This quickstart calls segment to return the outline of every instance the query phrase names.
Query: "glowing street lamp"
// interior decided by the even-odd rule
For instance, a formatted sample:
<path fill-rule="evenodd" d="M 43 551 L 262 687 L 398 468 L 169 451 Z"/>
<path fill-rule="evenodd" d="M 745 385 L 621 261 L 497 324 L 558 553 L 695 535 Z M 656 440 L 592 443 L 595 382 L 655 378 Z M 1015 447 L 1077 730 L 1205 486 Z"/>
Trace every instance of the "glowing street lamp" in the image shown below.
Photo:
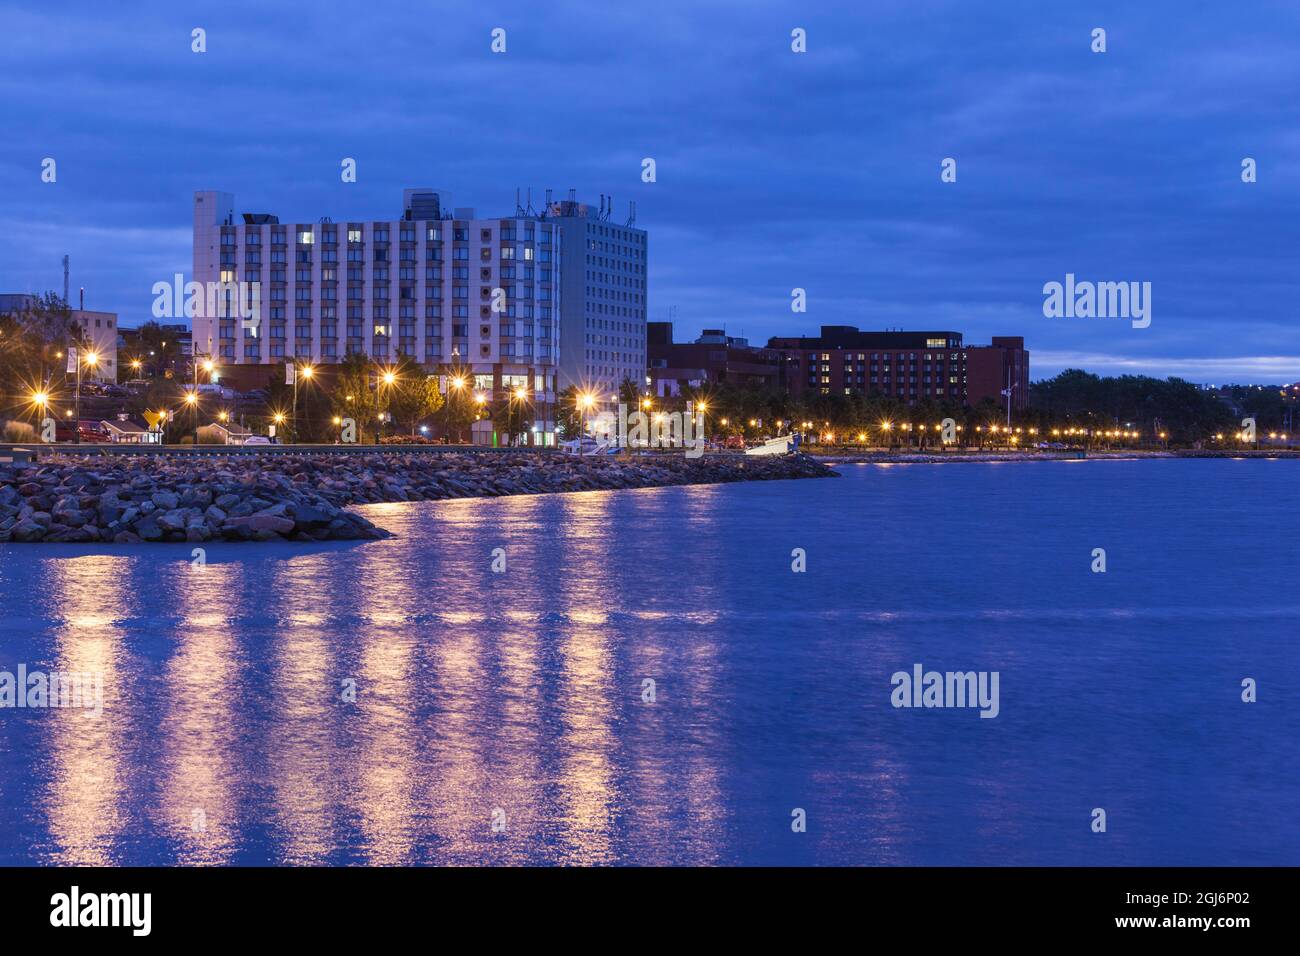
<path fill-rule="evenodd" d="M 450 432 L 451 416 L 451 393 L 454 391 L 460 391 L 464 389 L 468 383 L 465 377 L 460 375 L 456 375 L 448 378 L 448 393 L 445 397 L 446 433 L 445 440 L 449 445 L 451 442 Z"/>
<path fill-rule="evenodd" d="M 586 416 L 595 404 L 595 397 L 589 393 L 581 393 L 578 397 L 578 405 L 580 417 L 580 430 L 579 441 L 586 436 Z M 581 447 L 579 447 L 579 453 L 581 453 Z"/>

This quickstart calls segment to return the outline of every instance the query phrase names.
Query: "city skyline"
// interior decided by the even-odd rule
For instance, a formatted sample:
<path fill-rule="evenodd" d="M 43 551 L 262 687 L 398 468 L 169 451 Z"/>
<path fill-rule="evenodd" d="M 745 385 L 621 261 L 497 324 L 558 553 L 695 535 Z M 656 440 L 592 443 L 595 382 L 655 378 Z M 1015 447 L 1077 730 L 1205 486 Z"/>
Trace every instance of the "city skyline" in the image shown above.
<path fill-rule="evenodd" d="M 341 31 L 328 10 L 306 23 L 294 13 L 239 6 L 178 13 L 154 5 L 121 15 L 76 3 L 77 25 L 40 10 L 7 13 L 11 45 L 0 71 L 22 139 L 0 146 L 5 291 L 61 289 L 63 254 L 71 255 L 73 300 L 84 285 L 87 308 L 116 312 L 128 327 L 148 320 L 152 284 L 191 270 L 190 204 L 195 189 L 220 189 L 241 196 L 241 209 L 275 209 L 285 221 L 371 219 L 408 185 L 429 185 L 487 216 L 509 216 L 517 190 L 613 197 L 615 223 L 637 203 L 637 225 L 655 235 L 648 276 L 649 321 L 672 321 L 685 337 L 716 326 L 756 343 L 840 323 L 870 330 L 956 327 L 975 340 L 1024 334 L 1038 378 L 1072 366 L 1103 374 L 1178 375 L 1198 382 L 1288 382 L 1300 377 L 1287 311 L 1298 290 L 1286 243 L 1297 184 L 1286 172 L 1297 150 L 1285 97 L 1297 70 L 1283 41 L 1298 19 L 1275 3 L 1249 21 L 1211 12 L 1192 29 L 1165 2 L 1137 12 L 1114 4 L 1062 15 L 1020 3 L 980 12 L 945 3 L 937 20 L 892 3 L 869 13 L 842 7 L 814 15 L 791 5 L 680 11 L 644 23 L 642 13 L 616 11 L 594 23 L 571 5 L 532 11 L 450 4 L 438 29 L 410 29 L 410 14 L 376 9 Z M 1043 286 L 1071 274 L 1094 281 L 1151 282 L 1153 324 L 1043 316 Z M 792 52 L 792 29 L 807 30 L 807 53 Z M 340 161 L 356 160 L 357 182 L 341 182 Z M 790 311 L 793 289 L 806 289 L 807 312 Z M 45 157 L 57 160 L 57 182 L 40 180 Z M 191 51 L 191 30 L 205 29 L 206 53 Z M 1091 32 L 1107 29 L 1107 51 L 1093 53 Z M 1257 182 L 1242 182 L 1242 159 L 1257 162 Z M 492 29 L 505 29 L 506 52 L 492 53 Z M 956 159 L 956 182 L 940 181 L 945 158 Z M 655 159 L 656 182 L 642 182 L 644 159 Z M 215 89 L 232 105 L 210 110 Z"/>

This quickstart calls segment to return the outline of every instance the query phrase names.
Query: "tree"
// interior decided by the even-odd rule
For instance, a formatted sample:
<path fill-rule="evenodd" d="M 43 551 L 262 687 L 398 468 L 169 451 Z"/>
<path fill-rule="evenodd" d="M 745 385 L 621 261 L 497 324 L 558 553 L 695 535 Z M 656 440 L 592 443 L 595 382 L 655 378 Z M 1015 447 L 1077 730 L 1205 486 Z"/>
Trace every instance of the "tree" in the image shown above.
<path fill-rule="evenodd" d="M 557 394 L 557 428 L 565 440 L 579 436 L 582 427 L 583 411 L 580 406 L 580 392 L 576 385 L 569 385 Z"/>
<path fill-rule="evenodd" d="M 371 381 L 372 364 L 366 355 L 358 353 L 349 353 L 338 366 L 331 406 L 333 416 L 354 421 L 357 429 L 357 441 L 364 442 L 367 429 L 377 438 L 379 405 L 376 391 L 372 388 Z"/>
<path fill-rule="evenodd" d="M 494 428 L 502 435 L 502 445 L 515 445 L 517 439 L 527 433 L 533 422 L 533 408 L 528 399 L 515 398 L 512 393 L 507 398 L 496 401 L 492 407 L 492 419 Z"/>
<path fill-rule="evenodd" d="M 637 384 L 633 382 L 630 378 L 624 378 L 618 388 L 618 394 L 619 402 L 625 405 L 630 412 L 639 408 L 641 399 L 641 393 Z"/>
<path fill-rule="evenodd" d="M 398 365 L 394 370 L 396 378 L 388 404 L 396 423 L 400 425 L 408 425 L 412 436 L 421 421 L 433 415 L 443 406 L 443 396 L 439 390 L 437 377 L 428 374 L 408 356 L 403 355 Z"/>
<path fill-rule="evenodd" d="M 63 355 L 69 347 L 85 347 L 85 333 L 62 298 L 51 291 L 39 296 L 33 296 L 18 309 L 0 318 L 0 407 L 6 410 L 29 405 L 32 392 L 49 391 L 51 380 L 64 375 Z"/>
<path fill-rule="evenodd" d="M 175 333 L 162 328 L 158 321 L 150 320 L 141 325 L 138 330 L 139 354 L 134 358 L 139 358 L 148 374 L 154 376 L 175 370 L 175 364 L 180 355 L 180 344 Z M 130 368 L 129 361 L 120 361 L 118 366 Z"/>

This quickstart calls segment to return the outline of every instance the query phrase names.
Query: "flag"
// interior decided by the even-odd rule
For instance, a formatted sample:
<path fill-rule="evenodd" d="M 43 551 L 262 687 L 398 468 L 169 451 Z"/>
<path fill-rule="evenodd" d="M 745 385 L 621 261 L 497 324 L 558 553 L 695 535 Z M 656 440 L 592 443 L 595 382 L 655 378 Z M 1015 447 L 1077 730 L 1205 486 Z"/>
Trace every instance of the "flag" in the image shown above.
<path fill-rule="evenodd" d="M 285 379 L 285 384 L 290 385 L 295 384 L 296 378 L 296 364 L 291 362 L 286 364 L 285 369 L 286 378 Z"/>
<path fill-rule="evenodd" d="M 69 347 L 67 354 L 67 363 L 66 372 L 70 374 L 76 373 L 78 364 L 78 355 L 76 349 Z"/>

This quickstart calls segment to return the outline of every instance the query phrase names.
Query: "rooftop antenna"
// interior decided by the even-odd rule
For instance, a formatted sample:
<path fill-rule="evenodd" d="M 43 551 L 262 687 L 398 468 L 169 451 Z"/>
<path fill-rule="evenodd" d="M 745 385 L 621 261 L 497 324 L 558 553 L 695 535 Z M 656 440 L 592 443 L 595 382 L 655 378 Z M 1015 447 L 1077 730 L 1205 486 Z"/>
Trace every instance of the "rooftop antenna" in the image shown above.
<path fill-rule="evenodd" d="M 576 189 L 570 186 L 569 193 L 569 202 L 576 202 Z"/>
<path fill-rule="evenodd" d="M 601 216 L 601 221 L 608 221 L 612 212 L 613 202 L 613 198 L 612 194 L 608 197 L 609 201 L 607 206 Z"/>
<path fill-rule="evenodd" d="M 79 298 L 79 310 L 84 312 L 84 287 L 80 287 Z"/>
<path fill-rule="evenodd" d="M 629 201 L 629 215 L 625 225 L 629 227 L 634 226 L 636 219 L 636 204 L 635 200 Z"/>
<path fill-rule="evenodd" d="M 66 253 L 62 259 L 64 279 L 63 290 L 63 299 L 65 307 L 69 304 L 69 257 Z"/>

